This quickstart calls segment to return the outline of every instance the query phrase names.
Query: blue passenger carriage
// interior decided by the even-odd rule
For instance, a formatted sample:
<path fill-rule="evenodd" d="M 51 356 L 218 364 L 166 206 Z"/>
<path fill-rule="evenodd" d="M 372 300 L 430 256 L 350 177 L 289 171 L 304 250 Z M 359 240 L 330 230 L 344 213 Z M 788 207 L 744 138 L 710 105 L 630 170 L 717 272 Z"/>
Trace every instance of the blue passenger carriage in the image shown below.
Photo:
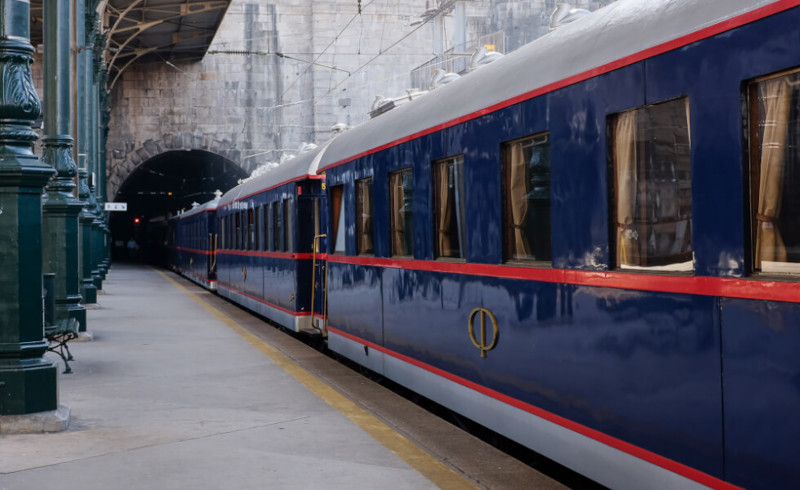
<path fill-rule="evenodd" d="M 245 182 L 226 193 L 220 201 L 217 213 L 221 238 L 218 259 L 219 294 L 295 332 L 320 332 L 324 327 L 324 275 L 325 253 L 319 253 L 324 242 L 325 225 L 321 215 L 324 208 L 324 178 L 316 174 L 317 164 L 325 149 L 321 147 L 301 154 L 275 168 Z"/>
<path fill-rule="evenodd" d="M 344 133 L 331 142 L 319 163 L 328 185 L 328 328 L 329 348 L 606 485 L 616 488 L 790 488 L 800 481 L 797 441 L 800 436 L 800 158 L 800 3 L 796 0 L 620 0 L 448 85 Z"/>
<path fill-rule="evenodd" d="M 170 218 L 168 226 L 173 269 L 193 281 L 211 290 L 215 290 L 217 281 L 216 266 L 216 250 L 218 243 L 216 212 L 219 196 L 212 200 Z"/>

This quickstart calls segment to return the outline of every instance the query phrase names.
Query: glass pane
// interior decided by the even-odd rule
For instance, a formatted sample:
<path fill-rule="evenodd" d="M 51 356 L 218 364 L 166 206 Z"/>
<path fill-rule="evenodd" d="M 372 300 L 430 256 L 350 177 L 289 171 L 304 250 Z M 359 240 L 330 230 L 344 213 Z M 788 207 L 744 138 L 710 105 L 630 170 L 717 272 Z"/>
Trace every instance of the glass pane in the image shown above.
<path fill-rule="evenodd" d="M 357 252 L 360 254 L 370 254 L 374 252 L 373 247 L 373 217 L 372 194 L 372 179 L 369 178 L 356 181 L 356 216 Z"/>
<path fill-rule="evenodd" d="M 249 208 L 248 213 L 248 239 L 247 250 L 254 250 L 256 241 L 255 240 L 256 234 L 254 214 L 254 210 Z"/>
<path fill-rule="evenodd" d="M 240 249 L 241 247 L 240 233 L 241 225 L 241 220 L 240 213 L 236 212 L 238 213 L 235 213 L 235 249 Z"/>
<path fill-rule="evenodd" d="M 272 216 L 272 212 L 270 210 L 269 204 L 265 204 L 264 207 L 264 250 L 271 250 L 272 245 L 272 241 L 270 240 L 269 221 Z"/>
<path fill-rule="evenodd" d="M 344 214 L 344 199 L 339 199 L 338 216 L 337 221 L 336 219 L 337 224 L 335 240 L 334 253 L 345 253 L 345 237 Z"/>
<path fill-rule="evenodd" d="M 241 219 L 241 227 L 240 231 L 241 233 L 240 240 L 240 249 L 245 250 L 248 248 L 247 241 L 247 222 L 246 211 L 240 211 Z"/>
<path fill-rule="evenodd" d="M 688 98 L 682 98 L 671 101 L 644 107 L 616 115 L 612 118 L 613 136 L 611 142 L 613 149 L 616 238 L 616 263 L 617 267 L 672 271 L 693 271 L 691 196 L 691 172 Z"/>
<path fill-rule="evenodd" d="M 800 115 L 800 101 L 797 86 L 800 81 L 800 71 L 753 83 L 749 90 L 750 122 L 751 227 L 753 244 L 754 270 L 766 272 L 800 272 L 800 194 L 796 190 L 800 184 Z"/>
<path fill-rule="evenodd" d="M 550 147 L 548 134 L 542 134 L 505 144 L 503 151 L 504 173 L 504 216 L 505 230 L 504 239 L 506 260 L 521 261 L 551 261 L 550 185 Z"/>
<path fill-rule="evenodd" d="M 278 202 L 272 203 L 273 227 L 273 250 L 278 252 L 283 251 L 282 247 L 283 241 L 282 232 L 283 226 L 281 217 L 280 212 L 280 207 Z"/>
<path fill-rule="evenodd" d="M 391 247 L 392 255 L 407 256 L 413 256 L 413 214 L 412 173 L 411 169 L 406 169 L 390 174 L 390 202 L 391 236 Z"/>
<path fill-rule="evenodd" d="M 293 249 L 293 231 L 292 208 L 292 203 L 290 199 L 284 199 L 283 203 L 284 205 L 284 250 L 290 253 Z"/>
<path fill-rule="evenodd" d="M 433 166 L 434 176 L 434 252 L 436 257 L 465 258 L 464 248 L 465 240 L 465 214 L 463 194 L 463 157 L 457 157 L 435 162 Z"/>
<path fill-rule="evenodd" d="M 331 227 L 329 240 L 333 238 L 331 242 L 333 246 L 333 253 L 340 252 L 345 253 L 344 236 L 344 205 L 343 194 L 344 186 L 340 185 L 331 188 L 330 200 L 331 210 Z"/>

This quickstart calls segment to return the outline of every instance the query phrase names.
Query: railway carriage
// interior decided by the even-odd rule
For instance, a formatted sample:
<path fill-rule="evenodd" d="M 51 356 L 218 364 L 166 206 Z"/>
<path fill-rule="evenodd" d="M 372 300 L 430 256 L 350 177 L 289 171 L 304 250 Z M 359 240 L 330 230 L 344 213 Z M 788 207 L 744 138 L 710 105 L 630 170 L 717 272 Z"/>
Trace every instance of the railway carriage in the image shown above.
<path fill-rule="evenodd" d="M 217 278 L 216 269 L 216 251 L 218 236 L 217 229 L 216 210 L 221 193 L 219 197 L 170 218 L 168 224 L 171 259 L 173 268 L 181 274 L 200 285 L 212 290 L 216 289 Z"/>
<path fill-rule="evenodd" d="M 612 488 L 788 488 L 800 481 L 796 442 L 800 437 L 800 206 L 800 91 L 800 3 L 796 0 L 620 0 L 452 83 L 336 137 L 321 156 L 319 168 L 326 178 L 328 198 L 328 348 Z"/>
<path fill-rule="evenodd" d="M 324 224 L 322 210 L 325 209 L 324 179 L 316 173 L 317 165 L 325 147 L 320 147 L 301 154 L 258 177 L 253 178 L 228 191 L 220 200 L 217 211 L 219 221 L 220 243 L 217 258 L 219 294 L 295 332 L 320 333 L 324 318 L 324 277 L 325 253 L 319 253 L 324 245 Z"/>

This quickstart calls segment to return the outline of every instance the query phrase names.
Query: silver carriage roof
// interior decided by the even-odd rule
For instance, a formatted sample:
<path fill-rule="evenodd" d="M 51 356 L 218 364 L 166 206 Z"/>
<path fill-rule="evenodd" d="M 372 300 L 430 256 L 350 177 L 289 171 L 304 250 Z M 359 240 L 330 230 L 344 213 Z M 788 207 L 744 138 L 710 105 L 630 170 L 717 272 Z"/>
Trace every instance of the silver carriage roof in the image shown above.
<path fill-rule="evenodd" d="M 212 211 L 216 209 L 218 205 L 220 198 L 215 198 L 211 200 L 197 206 L 185 212 L 175 215 L 170 219 L 182 219 L 187 218 L 206 211 Z"/>
<path fill-rule="evenodd" d="M 527 94 L 616 63 L 636 54 L 681 38 L 782 0 L 619 0 L 575 22 L 565 25 L 494 62 L 391 111 L 368 121 L 340 135 L 331 143 L 320 164 L 320 170 L 403 141 L 413 135 L 431 131 L 462 118 L 468 119 L 484 111 L 524 100 Z"/>
<path fill-rule="evenodd" d="M 242 183 L 225 193 L 220 200 L 218 207 L 222 207 L 253 194 L 311 175 L 316 175 L 319 163 L 328 143 L 325 143 L 314 149 L 300 154 L 259 176 Z"/>

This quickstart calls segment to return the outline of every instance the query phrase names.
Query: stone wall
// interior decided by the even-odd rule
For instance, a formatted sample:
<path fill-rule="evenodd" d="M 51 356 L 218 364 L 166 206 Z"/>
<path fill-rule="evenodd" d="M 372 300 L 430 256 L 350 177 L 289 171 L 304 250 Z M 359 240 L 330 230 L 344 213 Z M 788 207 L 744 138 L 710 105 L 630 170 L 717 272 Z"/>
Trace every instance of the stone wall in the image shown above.
<path fill-rule="evenodd" d="M 114 193 L 136 166 L 163 151 L 183 149 L 201 149 L 222 155 L 248 171 L 292 153 L 304 142 L 323 142 L 329 138 L 334 123 L 355 125 L 366 120 L 375 96 L 397 97 L 411 87 L 411 71 L 434 58 L 434 21 L 421 22 L 433 0 L 364 0 L 360 2 L 331 0 L 289 0 L 274 4 L 250 0 L 233 0 L 206 57 L 198 63 L 163 62 L 135 65 L 124 71 L 111 88 L 111 118 L 107 149 L 108 199 L 113 199 Z M 506 47 L 515 48 L 545 32 L 555 0 L 475 0 L 466 2 L 465 36 L 468 43 L 488 34 L 504 30 Z M 444 51 L 453 48 L 453 36 L 457 30 L 452 9 L 445 9 L 437 27 Z M 595 8 L 610 1 L 573 1 L 576 6 Z"/>

